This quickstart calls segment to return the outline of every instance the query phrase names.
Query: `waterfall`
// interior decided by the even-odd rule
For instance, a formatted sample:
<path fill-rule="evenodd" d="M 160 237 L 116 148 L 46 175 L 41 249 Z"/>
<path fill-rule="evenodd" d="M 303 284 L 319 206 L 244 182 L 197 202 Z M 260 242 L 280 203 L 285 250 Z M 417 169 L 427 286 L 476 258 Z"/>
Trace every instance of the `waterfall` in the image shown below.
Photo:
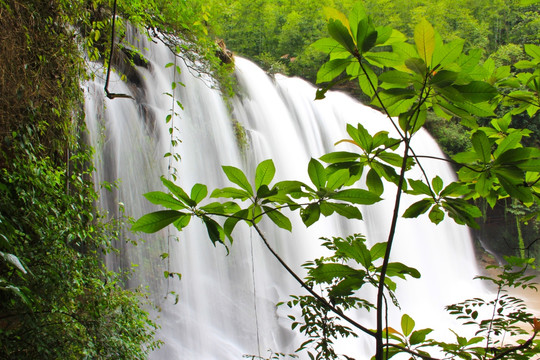
<path fill-rule="evenodd" d="M 309 159 L 334 150 L 355 150 L 334 143 L 346 137 L 346 123 L 361 123 L 371 132 L 391 128 L 384 116 L 340 92 L 328 92 L 326 100 L 314 101 L 315 88 L 303 80 L 277 75 L 273 79 L 248 60 L 236 58 L 237 95 L 226 101 L 208 78 L 195 75 L 161 43 L 136 34 L 130 30 L 131 43 L 137 43 L 148 63 L 137 67 L 127 83 L 114 73 L 109 88 L 111 92 L 128 94 L 135 99 L 107 99 L 103 92 L 104 80 L 99 76 L 85 84 L 86 99 L 85 108 L 89 142 L 95 149 L 96 183 L 118 180 L 116 189 L 100 189 L 100 206 L 114 216 L 120 216 L 119 202 L 127 215 L 136 218 L 158 209 L 143 198 L 143 193 L 163 189 L 159 177 L 169 173 L 169 164 L 178 169 L 178 183 L 188 189 L 196 182 L 207 184 L 210 189 L 230 185 L 221 171 L 221 165 L 237 166 L 252 176 L 257 162 L 271 158 L 275 161 L 278 179 L 307 181 L 307 166 Z M 166 344 L 151 356 L 155 359 L 241 359 L 243 354 L 268 355 L 268 351 L 292 353 L 303 340 L 290 329 L 289 308 L 275 306 L 276 302 L 288 300 L 289 294 L 301 294 L 302 290 L 278 264 L 248 226 L 238 226 L 234 233 L 235 240 L 228 255 L 225 247 L 212 245 L 202 224 L 194 218 L 189 227 L 179 234 L 171 227 L 154 236 L 141 237 L 126 233 L 138 246 L 122 242 L 122 257 L 108 256 L 108 266 L 124 270 L 137 263 L 131 286 L 142 285 L 148 288 L 159 311 L 160 337 Z M 417 268 L 422 274 L 422 279 L 398 283 L 398 294 L 403 312 L 410 314 L 419 326 L 426 327 L 449 323 L 442 307 L 472 295 L 477 285 L 470 280 L 477 272 L 469 231 L 447 219 L 436 227 L 427 220 L 399 219 L 393 259 Z M 307 229 L 294 215 L 292 234 L 263 222 L 263 228 L 275 249 L 298 273 L 303 274 L 300 264 L 322 254 L 317 238 L 363 233 L 371 244 L 386 240 L 393 204 L 390 190 L 383 195 L 387 200 L 363 210 L 364 221 L 348 220 L 334 216 Z M 413 143 L 416 154 L 442 155 L 436 143 L 422 130 Z M 173 135 L 182 141 L 173 151 L 182 157 L 178 163 L 162 156 L 171 150 L 169 127 L 165 120 L 173 107 L 180 114 L 172 119 Z M 369 359 L 370 347 L 363 340 L 349 340 L 346 345 L 348 351 L 359 359 Z M 438 175 L 449 181 L 454 176 L 446 164 L 426 161 L 424 165 L 430 177 Z M 163 271 L 182 273 L 181 281 L 165 279 Z M 364 314 L 362 321 L 372 327 L 374 314 Z M 185 85 L 176 88 L 171 99 L 171 82 L 175 79 Z M 165 67 L 170 62 L 182 67 L 182 73 L 175 76 L 174 67 Z M 390 326 L 399 327 L 399 315 L 395 315 Z M 178 304 L 174 305 L 174 296 L 166 296 L 170 291 L 178 294 Z M 159 257 L 164 253 L 170 254 L 165 260 Z M 175 103 L 176 99 L 182 103 L 183 110 Z"/>

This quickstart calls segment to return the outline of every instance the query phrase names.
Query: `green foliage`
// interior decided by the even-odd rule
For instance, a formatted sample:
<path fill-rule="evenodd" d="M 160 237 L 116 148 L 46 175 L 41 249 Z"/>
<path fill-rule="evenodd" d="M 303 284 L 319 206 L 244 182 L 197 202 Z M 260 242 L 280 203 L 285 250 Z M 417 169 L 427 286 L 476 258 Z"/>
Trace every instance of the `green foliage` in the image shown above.
<path fill-rule="evenodd" d="M 538 46 L 531 44 L 524 47 L 529 60 L 517 62 L 514 66 L 522 71 L 515 76 L 508 67 L 496 67 L 493 59 L 480 63 L 482 55 L 478 50 L 466 51 L 465 42 L 459 38 L 445 41 L 426 19 L 420 19 L 409 35 L 413 38 L 408 43 L 406 34 L 386 26 L 376 26 L 362 3 L 356 3 L 348 17 L 336 10 L 327 10 L 329 37 L 317 40 L 312 47 L 325 55 L 326 61 L 317 72 L 317 80 L 323 87 L 317 91 L 317 98 L 323 98 L 327 90 L 337 83 L 354 80 L 372 105 L 380 110 L 396 130 L 397 138 L 391 138 L 387 132 L 370 133 L 360 124 L 347 124 L 348 138 L 337 142 L 354 144 L 356 152 L 335 151 L 309 161 L 307 169 L 310 184 L 290 179 L 272 184 L 276 169 L 270 159 L 259 164 L 252 180 L 236 167 L 223 166 L 223 171 L 233 186 L 211 191 L 210 198 L 225 198 L 226 202 L 204 202 L 208 193 L 203 185 L 195 184 L 190 194 L 171 182 L 161 179 L 171 193 L 150 193 L 145 195 L 149 200 L 168 209 L 145 215 L 133 225 L 133 230 L 153 232 L 171 223 L 180 230 L 187 226 L 189 217 L 198 217 L 205 225 L 212 243 L 233 242 L 233 230 L 239 222 L 244 222 L 255 229 L 266 246 L 283 266 L 307 291 L 309 295 L 293 296 L 287 306 L 301 306 L 302 318 L 291 317 L 292 324 L 308 337 L 298 350 L 306 350 L 312 359 L 336 359 L 346 357 L 335 353 L 332 342 L 338 337 L 356 336 L 357 330 L 374 340 L 376 347 L 375 360 L 383 360 L 403 351 L 415 357 L 431 358 L 428 353 L 438 349 L 454 357 L 468 359 L 524 358 L 539 351 L 535 337 L 540 328 L 533 320 L 533 333 L 528 333 L 528 340 L 511 339 L 515 343 L 490 341 L 492 332 L 518 335 L 515 323 L 532 321 L 521 301 L 500 295 L 493 301 L 475 299 L 449 307 L 450 312 L 478 327 L 478 336 L 468 339 L 457 334 L 455 343 L 445 343 L 426 338 L 432 329 L 415 329 L 415 321 L 406 314 L 401 317 L 401 332 L 385 325 L 388 296 L 397 306 L 395 278 L 420 277 L 418 271 L 407 265 L 390 261 L 399 214 L 410 220 L 424 214 L 436 225 L 447 216 L 459 224 L 477 227 L 476 219 L 483 214 L 470 200 L 483 199 L 492 207 L 501 199 L 511 198 L 529 209 L 540 201 L 540 149 L 522 145 L 522 140 L 530 132 L 509 126 L 515 116 L 535 116 L 539 109 Z M 363 219 L 358 205 L 371 205 L 378 202 L 388 186 L 396 186 L 397 194 L 387 241 L 368 248 L 361 234 L 344 238 L 325 239 L 323 244 L 332 255 L 305 263 L 308 274 L 305 280 L 300 279 L 272 248 L 257 224 L 264 218 L 290 232 L 292 224 L 283 209 L 298 211 L 305 226 L 311 226 L 323 216 L 338 214 L 349 219 Z M 411 141 L 426 122 L 429 112 L 447 119 L 459 119 L 461 125 L 469 129 L 467 148 L 455 154 L 451 160 L 458 169 L 458 180 L 445 184 L 439 176 L 429 178 L 421 164 L 424 157 L 434 158 L 431 154 L 416 154 Z M 516 272 L 505 269 L 501 278 L 486 278 L 502 288 L 526 284 L 529 279 L 520 269 Z M 353 308 L 375 311 L 376 329 L 369 329 L 347 316 Z M 376 288 L 374 300 L 357 297 L 357 291 L 365 285 Z M 491 307 L 496 315 L 479 321 L 476 307 Z M 404 211 L 400 207 L 403 192 L 419 198 Z M 421 178 L 408 178 L 409 171 L 417 167 L 422 174 Z M 512 258 L 507 258 L 510 268 L 523 264 Z M 253 3 L 260 16 L 265 1 Z M 361 176 L 365 174 L 365 186 L 359 185 Z M 486 348 L 476 346 L 486 338 Z"/>
<path fill-rule="evenodd" d="M 159 344 L 153 338 L 156 327 L 142 307 L 145 295 L 139 290 L 130 291 L 124 288 L 125 274 L 117 274 L 106 269 L 102 260 L 105 253 L 113 251 L 112 241 L 119 238 L 122 222 L 103 218 L 93 207 L 96 196 L 92 183 L 86 180 L 91 170 L 83 170 L 83 165 L 90 160 L 90 152 L 84 151 L 72 155 L 68 173 L 65 167 L 54 165 L 49 158 L 40 159 L 30 151 L 22 151 L 13 155 L 9 169 L 2 169 L 0 173 L 0 237 L 2 241 L 2 258 L 0 262 L 0 315 L 0 352 L 11 359 L 39 358 L 44 359 L 119 358 L 142 359 Z"/>

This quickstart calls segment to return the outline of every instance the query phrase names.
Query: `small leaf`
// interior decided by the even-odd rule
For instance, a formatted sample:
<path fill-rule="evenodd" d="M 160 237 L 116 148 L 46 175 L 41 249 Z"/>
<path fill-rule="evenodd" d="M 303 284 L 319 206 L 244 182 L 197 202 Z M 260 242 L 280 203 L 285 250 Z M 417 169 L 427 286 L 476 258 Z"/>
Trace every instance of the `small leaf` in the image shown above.
<path fill-rule="evenodd" d="M 376 203 L 382 199 L 377 195 L 372 192 L 366 190 L 360 189 L 347 189 L 346 190 L 342 190 L 336 192 L 330 196 L 332 199 L 346 201 L 352 203 L 366 205 L 370 205 Z"/>
<path fill-rule="evenodd" d="M 131 230 L 135 232 L 139 231 L 147 233 L 154 233 L 162 229 L 168 225 L 179 219 L 179 218 L 188 214 L 177 211 L 171 210 L 163 210 L 161 211 L 153 212 L 145 215 L 138 219 L 132 226 Z"/>
<path fill-rule="evenodd" d="M 198 204 L 201 201 L 208 195 L 208 191 L 206 185 L 196 183 L 192 188 L 191 193 L 191 198 L 194 202 Z"/>
<path fill-rule="evenodd" d="M 269 185 L 273 179 L 276 171 L 273 161 L 269 159 L 260 163 L 257 167 L 255 174 L 255 188 L 258 189 L 263 185 Z"/>
<path fill-rule="evenodd" d="M 263 206 L 266 215 L 279 227 L 286 230 L 291 231 L 292 231 L 292 225 L 290 220 L 284 215 L 279 211 L 266 206 Z"/>
<path fill-rule="evenodd" d="M 323 64 L 320 68 L 317 73 L 317 77 L 316 82 L 317 84 L 325 82 L 329 82 L 335 79 L 339 75 L 351 64 L 352 60 L 350 59 L 335 59 L 327 62 Z"/>
<path fill-rule="evenodd" d="M 411 333 L 414 328 L 415 324 L 415 322 L 409 315 L 405 314 L 404 314 L 401 319 L 401 326 L 403 333 L 404 336 L 408 337 Z"/>
<path fill-rule="evenodd" d="M 444 221 L 444 212 L 440 209 L 439 205 L 435 205 L 431 210 L 428 215 L 431 222 L 435 224 L 439 224 L 443 219 Z"/>
<path fill-rule="evenodd" d="M 350 33 L 348 29 L 340 20 L 334 19 L 330 19 L 328 23 L 328 32 L 332 38 L 342 45 L 345 49 L 351 53 L 354 53 L 356 47 Z"/>
<path fill-rule="evenodd" d="M 239 186 L 243 189 L 247 191 L 250 196 L 253 196 L 253 190 L 251 185 L 247 179 L 244 173 L 239 169 L 235 167 L 231 166 L 221 166 L 228 179 Z"/>
<path fill-rule="evenodd" d="M 305 208 L 301 209 L 300 213 L 302 221 L 303 221 L 306 227 L 308 227 L 315 223 L 320 217 L 320 208 L 318 204 L 310 204 Z"/>
<path fill-rule="evenodd" d="M 485 164 L 489 163 L 491 160 L 491 145 L 489 140 L 486 134 L 482 131 L 478 130 L 472 135 L 471 140 L 474 149 L 478 156 L 481 161 Z"/>
<path fill-rule="evenodd" d="M 325 186 L 326 182 L 326 174 L 324 168 L 321 163 L 316 160 L 312 158 L 309 163 L 308 166 L 308 173 L 311 180 L 317 189 L 321 189 Z"/>
<path fill-rule="evenodd" d="M 415 218 L 424 213 L 430 209 L 434 202 L 433 199 L 429 198 L 430 199 L 424 199 L 412 204 L 404 213 L 403 216 L 405 218 Z"/>
<path fill-rule="evenodd" d="M 367 175 L 366 179 L 366 183 L 370 191 L 378 196 L 380 196 L 384 191 L 384 186 L 380 176 L 378 174 L 374 169 L 370 169 Z"/>
<path fill-rule="evenodd" d="M 174 198 L 172 195 L 158 191 L 153 191 L 155 192 L 150 192 L 143 195 L 147 200 L 156 205 L 161 205 L 169 209 L 174 210 L 187 209 L 187 206 L 183 203 Z"/>

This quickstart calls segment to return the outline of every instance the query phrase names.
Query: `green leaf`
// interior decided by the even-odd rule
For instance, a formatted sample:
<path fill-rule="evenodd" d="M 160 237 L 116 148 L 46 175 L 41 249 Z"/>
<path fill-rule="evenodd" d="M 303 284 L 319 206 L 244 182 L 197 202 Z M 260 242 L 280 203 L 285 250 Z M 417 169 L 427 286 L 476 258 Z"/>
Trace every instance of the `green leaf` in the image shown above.
<path fill-rule="evenodd" d="M 312 182 L 315 186 L 318 189 L 322 189 L 325 185 L 327 180 L 325 170 L 321 163 L 317 161 L 318 160 L 312 158 L 309 163 L 308 166 L 308 174 Z"/>
<path fill-rule="evenodd" d="M 497 158 L 503 153 L 508 150 L 516 148 L 520 143 L 522 136 L 519 132 L 514 132 L 505 137 L 502 142 L 498 145 L 497 149 L 495 150 L 493 154 L 495 158 Z"/>
<path fill-rule="evenodd" d="M 432 195 L 432 192 L 428 185 L 423 182 L 424 181 L 418 180 L 409 179 L 408 181 L 411 188 L 412 189 L 407 191 L 409 194 L 418 195 L 422 194 L 430 196 Z"/>
<path fill-rule="evenodd" d="M 363 273 L 346 265 L 334 263 L 329 263 L 325 264 L 322 264 L 313 269 L 309 272 L 316 282 L 330 283 L 334 278 L 343 279 L 349 277 L 355 277 L 359 274 Z"/>
<path fill-rule="evenodd" d="M 396 276 L 405 279 L 405 275 L 408 275 L 414 278 L 420 278 L 421 276 L 417 269 L 409 267 L 399 262 L 393 262 L 388 264 L 387 270 L 387 274 L 390 278 Z M 379 268 L 376 270 L 380 270 L 380 266 Z"/>
<path fill-rule="evenodd" d="M 465 41 L 461 39 L 456 39 L 447 44 L 444 44 L 441 49 L 437 49 L 437 51 L 434 51 L 432 61 L 432 66 L 436 66 L 439 65 L 444 66 L 450 64 L 454 62 L 458 59 L 462 52 Z"/>
<path fill-rule="evenodd" d="M 374 169 L 370 169 L 367 175 L 366 179 L 366 183 L 370 191 L 371 192 L 379 196 L 384 192 L 384 186 L 380 176 L 379 175 Z"/>
<path fill-rule="evenodd" d="M 350 177 L 348 169 L 340 169 L 332 173 L 329 177 L 328 175 L 328 180 L 326 185 L 327 189 L 332 190 L 334 190 L 340 188 L 344 185 L 346 184 Z"/>
<path fill-rule="evenodd" d="M 266 206 L 263 206 L 266 215 L 279 227 L 286 230 L 291 231 L 292 231 L 292 225 L 290 220 L 284 215 L 279 211 Z"/>
<path fill-rule="evenodd" d="M 391 52 L 366 52 L 363 57 L 371 64 L 380 67 L 395 67 L 400 65 L 403 63 L 401 58 L 398 54 Z"/>
<path fill-rule="evenodd" d="M 363 70 L 358 76 L 359 86 L 364 93 L 371 98 L 374 96 L 378 87 L 378 80 L 377 76 L 374 72 L 369 65 L 365 64 L 364 67 L 365 73 Z"/>
<path fill-rule="evenodd" d="M 434 203 L 434 199 L 428 198 L 430 199 L 423 199 L 419 201 L 414 203 L 404 212 L 403 217 L 406 218 L 415 218 L 422 214 L 426 212 L 431 208 Z"/>
<path fill-rule="evenodd" d="M 481 81 L 473 81 L 466 85 L 454 85 L 454 88 L 458 90 L 462 96 L 467 99 L 468 102 L 477 103 L 488 101 L 495 97 L 498 93 L 497 89 L 488 83 Z"/>
<path fill-rule="evenodd" d="M 328 31 L 331 37 L 341 44 L 345 49 L 351 53 L 354 53 L 355 49 L 355 45 L 347 27 L 345 27 L 341 21 L 336 19 L 330 19 L 328 22 Z"/>
<path fill-rule="evenodd" d="M 337 41 L 331 38 L 324 38 L 318 40 L 311 44 L 311 48 L 312 47 L 327 54 L 330 54 L 335 51 L 339 52 L 346 51 Z M 350 55 L 348 52 L 346 53 Z"/>
<path fill-rule="evenodd" d="M 276 170 L 273 161 L 269 159 L 262 162 L 257 166 L 255 174 L 255 188 L 258 189 L 263 185 L 269 185 L 273 179 L 275 175 Z"/>
<path fill-rule="evenodd" d="M 247 219 L 249 215 L 249 211 L 246 209 L 244 209 L 237 212 L 233 215 L 225 220 L 223 228 L 225 234 L 229 239 L 232 244 L 232 239 L 231 234 L 238 222 L 243 221 Z"/>
<path fill-rule="evenodd" d="M 207 232 L 214 246 L 218 243 L 224 243 L 225 235 L 225 233 L 222 227 L 214 220 L 206 216 L 204 216 L 201 218 L 207 229 Z"/>
<path fill-rule="evenodd" d="M 413 345 L 421 344 L 421 343 L 425 342 L 426 336 L 434 330 L 432 329 L 420 329 L 422 330 L 413 331 L 409 339 L 410 344 Z"/>
<path fill-rule="evenodd" d="M 321 211 L 320 210 L 320 206 L 317 204 L 310 204 L 305 208 L 301 209 L 300 213 L 302 221 L 303 221 L 306 226 L 307 227 L 308 227 L 315 223 L 315 222 L 319 220 Z"/>
<path fill-rule="evenodd" d="M 232 182 L 236 184 L 246 191 L 251 196 L 253 196 L 253 190 L 251 185 L 247 179 L 244 173 L 239 169 L 235 167 L 231 166 L 221 166 L 228 179 Z"/>
<path fill-rule="evenodd" d="M 489 139 L 483 131 L 479 130 L 472 135 L 471 140 L 474 149 L 477 154 L 480 161 L 487 165 L 491 160 L 491 145 Z"/>
<path fill-rule="evenodd" d="M 360 22 L 368 17 L 364 5 L 360 2 L 356 2 L 351 11 L 349 15 L 349 23 L 354 39 L 357 39 L 358 27 Z"/>
<path fill-rule="evenodd" d="M 182 231 L 182 229 L 189 225 L 192 215 L 190 214 L 186 214 L 178 219 L 172 223 L 179 231 Z"/>
<path fill-rule="evenodd" d="M 428 66 L 430 66 L 432 62 L 432 58 L 435 47 L 435 32 L 431 24 L 427 20 L 423 19 L 415 28 L 414 33 L 414 39 L 418 53 Z"/>
<path fill-rule="evenodd" d="M 369 205 L 374 204 L 382 199 L 377 195 L 372 192 L 366 190 L 360 189 L 347 189 L 345 190 L 337 191 L 330 196 L 332 199 L 346 201 L 352 203 L 358 204 Z"/>
<path fill-rule="evenodd" d="M 355 241 L 350 244 L 344 241 L 337 241 L 335 244 L 340 253 L 345 256 L 356 261 L 357 263 L 361 264 L 364 268 L 369 269 L 372 264 L 371 254 L 363 241 Z"/>
<path fill-rule="evenodd" d="M 432 186 L 435 193 L 438 194 L 443 188 L 443 180 L 438 176 L 436 176 L 436 177 L 432 179 Z"/>
<path fill-rule="evenodd" d="M 195 206 L 196 204 L 187 194 L 184 190 L 172 182 L 168 180 L 164 177 L 162 175 L 161 179 L 162 183 L 167 187 L 169 191 L 178 198 L 180 199 L 186 204 L 191 207 L 191 206 Z"/>
<path fill-rule="evenodd" d="M 458 77 L 458 73 L 452 71 L 442 70 L 438 72 L 430 79 L 429 83 L 434 86 L 441 87 L 446 87 L 452 84 L 456 81 Z"/>
<path fill-rule="evenodd" d="M 138 219 L 132 226 L 131 230 L 134 232 L 140 231 L 146 233 L 154 233 L 160 230 L 182 217 L 188 215 L 188 214 L 173 210 L 161 210 L 163 211 L 158 211 L 147 214 Z"/>
<path fill-rule="evenodd" d="M 444 212 L 440 209 L 439 205 L 437 205 L 433 207 L 429 213 L 428 216 L 432 223 L 437 224 L 439 224 L 444 218 Z"/>
<path fill-rule="evenodd" d="M 372 261 L 374 261 L 380 258 L 384 257 L 387 248 L 387 244 L 386 242 L 382 242 L 380 243 L 376 243 L 370 250 Z"/>
<path fill-rule="evenodd" d="M 540 61 L 540 46 L 533 44 L 525 44 L 524 47 L 525 52 L 530 56 L 534 58 L 536 61 Z"/>
<path fill-rule="evenodd" d="M 147 200 L 156 205 L 161 205 L 169 209 L 174 210 L 187 209 L 187 206 L 183 203 L 179 201 L 171 195 L 169 194 L 158 191 L 153 191 L 155 192 L 150 192 L 143 195 Z"/>
<path fill-rule="evenodd" d="M 405 66 L 409 69 L 422 76 L 426 75 L 427 69 L 426 63 L 422 59 L 418 58 L 417 58 L 409 58 L 405 60 Z"/>
<path fill-rule="evenodd" d="M 194 202 L 198 204 L 199 203 L 208 195 L 208 191 L 206 185 L 201 184 L 197 183 L 192 187 L 191 192 L 191 198 Z"/>
<path fill-rule="evenodd" d="M 324 202 L 321 206 L 321 208 L 323 204 L 330 209 L 334 211 L 340 215 L 345 217 L 348 219 L 357 219 L 362 220 L 362 215 L 359 209 L 354 206 L 353 206 L 346 204 L 328 202 Z"/>
<path fill-rule="evenodd" d="M 210 196 L 210 197 L 215 198 L 221 197 L 226 198 L 231 198 L 243 200 L 249 199 L 250 195 L 247 191 L 240 189 L 229 187 L 225 187 L 227 188 L 219 189 L 215 189 Z"/>
<path fill-rule="evenodd" d="M 323 64 L 317 72 L 317 76 L 316 83 L 329 82 L 333 80 L 345 70 L 351 63 L 353 59 L 335 59 L 327 62 Z"/>
<path fill-rule="evenodd" d="M 333 152 L 324 155 L 319 159 L 327 163 L 337 163 L 354 161 L 360 158 L 360 154 L 349 152 Z"/>
<path fill-rule="evenodd" d="M 406 86 L 413 83 L 414 77 L 409 73 L 396 70 L 389 70 L 391 71 L 387 71 L 383 72 L 379 77 L 379 81 L 387 83 L 392 84 L 397 84 Z"/>
<path fill-rule="evenodd" d="M 405 314 L 404 314 L 401 319 L 401 325 L 402 331 L 404 336 L 408 337 L 411 333 L 414 328 L 415 324 L 415 322 L 409 315 Z"/>
<path fill-rule="evenodd" d="M 350 124 L 347 124 L 347 131 L 348 133 L 358 146 L 364 150 L 369 154 L 372 150 L 373 143 L 373 139 L 367 130 L 359 123 L 356 128 Z"/>
<path fill-rule="evenodd" d="M 357 42 L 357 46 L 361 53 L 364 53 L 368 51 L 375 45 L 377 38 L 377 32 L 373 26 L 368 18 L 364 18 L 359 21 L 358 25 L 356 37 Z"/>

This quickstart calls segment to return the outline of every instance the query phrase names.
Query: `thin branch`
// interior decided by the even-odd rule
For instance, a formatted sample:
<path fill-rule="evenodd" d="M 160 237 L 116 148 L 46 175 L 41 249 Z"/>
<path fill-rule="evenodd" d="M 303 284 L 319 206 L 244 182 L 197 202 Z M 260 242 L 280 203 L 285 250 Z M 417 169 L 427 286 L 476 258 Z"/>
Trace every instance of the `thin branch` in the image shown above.
<path fill-rule="evenodd" d="M 299 277 L 285 262 L 274 250 L 270 245 L 267 240 L 261 229 L 254 223 L 251 223 L 263 241 L 265 245 L 272 254 L 291 276 L 304 288 L 324 306 L 324 307 L 340 316 L 346 321 L 368 335 L 375 337 L 377 336 L 375 332 L 365 327 L 347 316 L 341 311 L 332 305 L 322 297 L 318 294 Z"/>
<path fill-rule="evenodd" d="M 536 337 L 537 333 L 537 331 L 535 331 L 532 336 L 532 337 L 522 344 L 521 345 L 510 348 L 504 351 L 490 359 L 491 360 L 496 360 L 501 359 L 507 355 L 514 352 L 525 349 L 531 346 L 535 337 Z"/>

